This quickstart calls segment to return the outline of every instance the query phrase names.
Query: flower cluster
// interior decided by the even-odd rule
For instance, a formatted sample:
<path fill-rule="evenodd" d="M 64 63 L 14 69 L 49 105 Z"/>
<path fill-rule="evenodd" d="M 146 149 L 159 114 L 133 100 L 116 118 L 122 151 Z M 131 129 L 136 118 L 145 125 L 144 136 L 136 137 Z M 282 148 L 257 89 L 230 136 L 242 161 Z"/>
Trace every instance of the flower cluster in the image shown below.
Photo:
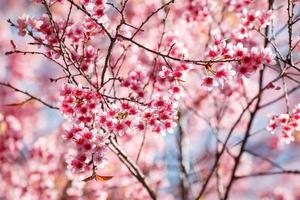
<path fill-rule="evenodd" d="M 72 121 L 73 125 L 64 135 L 64 138 L 75 143 L 77 152 L 74 153 L 68 161 L 70 167 L 75 172 L 83 172 L 89 170 L 92 164 L 99 165 L 103 163 L 106 149 L 105 144 L 107 137 L 111 134 L 116 134 L 120 136 L 125 135 L 129 137 L 135 134 L 142 133 L 149 130 L 156 133 L 163 133 L 171 130 L 176 126 L 178 103 L 177 104 L 178 96 L 176 96 L 181 89 L 173 87 L 172 93 L 167 96 L 159 95 L 155 95 L 145 103 L 133 100 L 119 100 L 113 103 L 106 100 L 106 96 L 103 96 L 99 93 L 79 86 L 75 86 L 70 84 L 66 84 L 61 92 L 63 99 L 60 106 L 60 109 L 64 115 Z M 140 81 L 145 81 L 143 73 L 138 69 L 129 74 L 128 79 L 123 81 L 122 86 L 134 91 L 138 94 L 137 99 L 141 101 L 145 101 L 143 92 Z"/>
<path fill-rule="evenodd" d="M 80 3 L 88 9 L 89 13 L 90 13 L 94 16 L 98 18 L 102 17 L 103 15 L 104 17 L 105 7 L 106 1 L 104 0 L 80 0 Z"/>
<path fill-rule="evenodd" d="M 164 130 L 171 130 L 176 126 L 177 116 L 178 104 L 176 99 L 173 95 L 169 97 L 158 97 L 148 104 L 148 108 L 145 112 L 143 117 L 146 122 L 151 126 L 152 126 L 154 131 L 158 133 L 164 132 Z"/>
<path fill-rule="evenodd" d="M 96 52 L 92 45 L 87 45 L 87 43 L 97 35 L 100 36 L 104 33 L 101 27 L 89 17 L 85 17 L 82 23 L 74 22 L 72 19 L 67 22 L 62 19 L 58 20 L 54 29 L 50 18 L 46 15 L 43 15 L 39 17 L 33 17 L 23 16 L 18 19 L 16 25 L 15 25 L 18 29 L 20 36 L 24 36 L 28 34 L 35 39 L 34 44 L 39 45 L 43 45 L 46 50 L 46 55 L 50 57 L 58 60 L 63 53 L 58 47 L 60 42 L 57 38 L 57 33 L 60 37 L 64 37 L 64 42 L 68 45 L 72 46 L 72 48 L 68 48 L 69 53 L 68 62 L 76 63 L 80 63 L 80 67 L 83 72 L 87 72 L 96 61 Z M 99 9 L 103 7 L 99 5 Z M 75 44 L 76 48 L 73 48 Z"/>
<path fill-rule="evenodd" d="M 129 117 L 136 112 L 132 126 L 136 127 L 134 132 L 139 131 L 137 132 L 143 131 L 147 128 L 152 131 L 158 133 L 164 133 L 167 129 L 169 131 L 175 127 L 175 123 L 174 123 L 177 119 L 178 99 L 182 95 L 183 91 L 176 81 L 180 80 L 183 74 L 188 68 L 188 66 L 182 63 L 179 67 L 169 68 L 163 66 L 156 76 L 157 83 L 156 88 L 156 94 L 152 98 L 145 89 L 148 80 L 147 79 L 148 73 L 140 67 L 132 71 L 129 75 L 127 79 L 122 82 L 122 86 L 129 89 L 137 94 L 137 98 L 144 101 L 150 97 L 146 104 L 136 104 L 135 110 L 128 111 Z M 122 109 L 125 110 L 124 106 L 123 104 Z"/>
<path fill-rule="evenodd" d="M 130 72 L 128 77 L 127 78 L 122 80 L 122 82 L 121 86 L 129 89 L 137 95 L 135 96 L 139 99 L 147 97 L 146 96 L 146 94 L 144 88 L 147 83 L 148 79 L 147 80 L 148 74 L 139 64 L 136 69 Z"/>
<path fill-rule="evenodd" d="M 100 127 L 108 132 L 115 133 L 121 136 L 124 135 L 130 136 L 136 134 L 145 132 L 146 130 L 150 130 L 157 133 L 162 133 L 166 130 L 171 130 L 175 126 L 174 121 L 177 115 L 176 104 L 174 104 L 174 99 L 167 99 L 158 97 L 146 105 L 139 105 L 135 103 L 131 102 L 123 102 L 119 104 L 115 104 L 114 107 L 105 112 L 101 112 L 99 115 L 99 121 Z"/>
<path fill-rule="evenodd" d="M 295 140 L 294 136 L 296 132 L 300 131 L 300 104 L 298 104 L 294 109 L 291 115 L 289 114 L 272 115 L 270 119 L 268 124 L 267 129 L 269 131 L 273 134 L 277 132 L 281 132 L 282 136 L 282 139 L 288 144 L 293 141 Z"/>
<path fill-rule="evenodd" d="M 30 0 L 35 3 L 34 17 L 22 16 L 15 21 L 7 20 L 26 42 L 15 42 L 6 38 L 1 40 L 0 50 L 11 56 L 2 63 L 6 70 L 1 70 L 0 113 L 0 187 L 0 199 L 149 199 L 175 199 L 180 195 L 186 199 L 193 198 L 192 192 L 201 184 L 201 177 L 207 177 L 213 156 L 207 156 L 207 150 L 211 150 L 211 128 L 216 129 L 222 139 L 223 133 L 230 132 L 226 141 L 239 140 L 235 146 L 245 145 L 248 138 L 238 139 L 240 130 L 256 128 L 256 120 L 248 116 L 246 108 L 250 107 L 254 114 L 285 97 L 283 96 L 271 101 L 265 100 L 281 89 L 276 81 L 261 88 L 257 80 L 264 83 L 274 79 L 279 81 L 286 76 L 290 76 L 285 88 L 292 103 L 296 88 L 292 89 L 297 82 L 295 67 L 289 65 L 299 57 L 299 48 L 296 31 L 288 31 L 284 34 L 275 34 L 277 43 L 272 44 L 264 38 L 270 36 L 268 30 L 280 30 L 288 25 L 289 30 L 296 30 L 293 15 L 297 6 L 295 1 L 282 3 L 270 1 L 238 0 L 179 0 L 179 2 L 155 0 L 144 1 L 70 0 Z M 233 148 L 232 155 L 223 150 L 232 145 L 224 143 L 222 153 L 217 157 L 221 176 L 209 176 L 207 187 L 220 178 L 220 182 L 233 183 L 237 174 L 242 177 L 249 177 L 282 164 L 280 159 L 275 163 L 266 162 L 266 159 L 253 159 L 255 155 L 242 148 Z M 291 113 L 271 116 L 267 129 L 273 133 L 278 133 L 285 142 L 297 141 L 300 128 L 300 103 Z M 279 54 L 287 49 L 285 44 L 290 44 L 289 55 L 277 61 L 275 66 L 286 65 L 285 74 L 277 70 L 270 70 L 267 76 L 254 76 L 258 71 L 275 69 L 274 56 L 269 46 Z M 29 70 L 19 58 L 23 56 L 46 58 L 48 68 Z M 232 191 L 231 184 L 217 187 L 208 192 L 205 185 L 197 196 L 214 195 L 221 189 L 225 199 Z M 36 113 L 31 111 L 41 110 L 42 106 L 60 110 L 65 119 L 48 123 L 53 116 L 49 111 Z M 265 88 L 270 95 L 261 95 L 261 101 L 266 102 L 265 106 L 252 106 Z M 272 195 L 266 195 L 261 198 L 289 197 L 276 190 Z M 169 137 L 159 137 L 168 132 L 176 132 L 179 137 L 176 141 Z M 100 183 L 101 176 L 108 178 L 110 173 L 117 177 L 105 183 Z M 272 137 L 270 147 L 277 148 L 280 137 Z M 46 137 L 41 133 L 55 127 L 54 136 Z M 273 16 L 279 16 L 288 9 L 287 15 L 273 23 Z M 189 176 L 194 168 L 202 175 L 197 178 Z M 48 88 L 53 91 L 45 96 L 39 87 Z M 111 153 L 116 155 L 110 157 L 108 166 L 100 171 L 99 167 L 103 167 Z M 201 147 L 207 143 L 207 148 L 188 148 L 201 142 Z M 177 177 L 175 182 L 169 178 L 169 170 Z M 74 174 L 65 171 L 65 162 Z M 188 185 L 189 179 L 193 179 L 195 188 Z M 235 189 L 236 194 L 244 190 L 243 186 Z M 190 151 L 197 162 L 188 162 L 191 158 Z M 42 64 L 36 67 L 45 66 L 42 60 L 34 60 Z M 26 108 L 24 104 L 30 105 L 22 115 L 21 111 Z M 177 160 L 169 151 L 179 155 Z M 27 122 L 39 120 L 35 125 Z M 172 161 L 170 167 L 165 161 Z M 65 142 L 59 142 L 62 136 Z M 261 166 L 257 170 L 252 166 Z M 283 176 L 287 170 L 281 170 Z M 166 192 L 169 196 L 160 196 Z M 57 89 L 65 84 L 62 90 Z M 235 161 L 235 155 L 240 155 Z"/>
<path fill-rule="evenodd" d="M 198 21 L 205 20 L 209 15 L 210 10 L 209 12 L 208 2 L 204 1 L 190 0 L 188 1 L 187 10 L 186 19 L 188 22 L 193 21 Z"/>
<path fill-rule="evenodd" d="M 236 75 L 239 77 L 244 76 L 249 77 L 253 74 L 264 64 L 273 64 L 274 60 L 274 56 L 270 48 L 265 48 L 259 49 L 255 47 L 250 48 L 244 47 L 242 43 L 239 43 L 235 45 L 231 43 L 227 43 L 219 37 L 215 37 L 215 43 L 209 50 L 206 54 L 210 60 L 216 60 L 221 59 L 234 61 L 233 64 L 229 63 L 212 63 L 206 65 L 206 75 L 203 79 L 202 85 L 206 86 L 209 90 L 215 87 L 223 86 L 225 82 L 231 79 Z"/>
<path fill-rule="evenodd" d="M 101 164 L 104 160 L 105 142 L 105 138 L 103 133 L 95 129 L 96 115 L 99 111 L 99 106 L 101 105 L 101 101 L 102 97 L 97 93 L 95 93 L 87 89 L 84 89 L 80 86 L 76 87 L 70 84 L 66 84 L 64 88 L 61 93 L 64 99 L 61 104 L 60 108 L 63 114 L 74 122 L 75 125 L 64 134 L 64 138 L 68 140 L 72 140 L 76 144 L 77 154 L 72 157 L 69 161 L 69 166 L 76 172 L 81 172 L 86 170 L 84 169 L 90 169 L 91 165 L 91 159 L 94 164 Z"/>
<path fill-rule="evenodd" d="M 233 78 L 247 77 L 248 78 L 256 72 L 264 63 L 269 65 L 274 64 L 274 57 L 275 57 L 270 48 L 262 48 L 260 49 L 245 40 L 249 38 L 249 30 L 258 29 L 267 25 L 269 25 L 272 19 L 272 15 L 270 11 L 256 11 L 244 9 L 238 15 L 242 23 L 236 33 L 233 32 L 233 36 L 237 38 L 235 42 L 225 42 L 224 38 L 219 34 L 214 34 L 214 44 L 211 46 L 206 54 L 208 60 L 231 60 L 230 63 L 221 62 L 207 64 L 205 72 L 206 75 L 203 77 L 202 84 L 210 90 L 215 87 L 223 87 L 225 83 L 226 83 Z M 248 5 L 251 1 L 242 2 Z M 228 5 L 232 2 L 228 2 Z"/>
<path fill-rule="evenodd" d="M 240 19 L 241 17 L 242 25 L 240 25 L 246 27 L 249 29 L 258 29 L 265 26 L 270 25 L 271 21 L 273 17 L 271 11 L 267 11 L 253 10 L 244 9 L 239 15 Z"/>
<path fill-rule="evenodd" d="M 92 127 L 95 119 L 95 113 L 97 113 L 100 105 L 101 100 L 103 99 L 101 95 L 92 91 L 91 90 L 82 88 L 82 86 L 75 87 L 74 85 L 70 84 L 66 84 L 61 92 L 61 96 L 65 97 L 64 98 L 62 102 L 60 107 L 62 112 L 67 116 L 72 118 L 76 123 L 83 123 L 88 127 Z"/>
<path fill-rule="evenodd" d="M 193 67 L 190 65 L 188 65 L 184 63 L 179 64 L 181 65 L 174 65 L 172 68 L 164 66 L 161 67 L 161 71 L 158 72 L 158 76 L 156 78 L 159 84 L 158 87 L 161 88 L 168 88 L 171 94 L 176 98 L 181 96 L 184 95 L 183 90 L 180 86 L 180 82 L 185 81 L 182 79 L 184 79 L 183 75 L 189 71 Z"/>
<path fill-rule="evenodd" d="M 258 31 L 262 28 L 267 27 L 265 26 L 270 25 L 273 19 L 272 11 L 262 11 L 258 10 L 258 11 L 243 9 L 243 11 L 237 14 L 240 19 L 241 19 L 241 23 L 236 31 L 235 31 L 233 35 L 240 41 L 242 41 L 246 39 L 251 35 L 250 31 L 254 30 Z"/>
<path fill-rule="evenodd" d="M 202 85 L 206 87 L 207 87 L 208 90 L 212 90 L 215 87 L 219 87 L 219 86 L 223 87 L 225 82 L 233 78 L 233 77 L 236 73 L 234 69 L 232 69 L 232 65 L 228 63 L 227 64 L 223 64 L 211 66 L 207 68 L 208 71 L 210 75 L 205 76 L 202 81 Z"/>
<path fill-rule="evenodd" d="M 75 145 L 76 152 L 70 152 L 68 159 L 67 157 L 68 168 L 72 170 L 74 173 L 78 173 L 92 170 L 92 165 L 100 166 L 104 165 L 106 160 L 105 156 L 106 150 L 106 138 L 104 134 L 99 131 L 95 129 L 87 129 L 89 128 L 74 125 L 73 127 L 65 132 L 64 137 L 67 141 L 74 141 Z"/>

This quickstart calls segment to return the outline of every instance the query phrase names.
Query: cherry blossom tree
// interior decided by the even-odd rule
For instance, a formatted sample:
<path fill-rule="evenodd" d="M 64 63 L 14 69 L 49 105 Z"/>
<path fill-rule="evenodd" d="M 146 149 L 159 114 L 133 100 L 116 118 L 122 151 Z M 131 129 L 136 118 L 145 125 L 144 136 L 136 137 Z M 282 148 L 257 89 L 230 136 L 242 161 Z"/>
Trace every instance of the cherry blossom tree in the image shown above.
<path fill-rule="evenodd" d="M 0 43 L 1 60 L 0 79 L 0 199 L 7 200 L 24 199 L 87 199 L 179 199 L 184 200 L 225 199 L 300 199 L 299 187 L 300 163 L 298 154 L 300 139 L 300 44 L 299 26 L 300 16 L 300 1 L 293 0 L 117 0 L 2 0 L 1 4 Z"/>

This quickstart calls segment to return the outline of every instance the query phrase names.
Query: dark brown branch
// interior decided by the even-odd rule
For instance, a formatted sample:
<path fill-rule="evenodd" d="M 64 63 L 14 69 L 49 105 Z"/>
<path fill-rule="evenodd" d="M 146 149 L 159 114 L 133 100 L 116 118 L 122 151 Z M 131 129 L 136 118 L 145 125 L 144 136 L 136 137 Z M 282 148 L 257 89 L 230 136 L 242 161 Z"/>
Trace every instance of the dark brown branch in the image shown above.
<path fill-rule="evenodd" d="M 260 172 L 246 175 L 236 176 L 236 180 L 241 179 L 255 177 L 271 176 L 274 175 L 300 175 L 300 171 L 298 170 L 282 170 L 284 171 L 268 172 Z"/>
<path fill-rule="evenodd" d="M 26 95 L 32 99 L 37 101 L 41 103 L 49 108 L 58 110 L 59 108 L 48 103 L 47 103 L 39 98 L 34 96 L 26 91 L 21 90 L 15 87 L 9 83 L 0 82 L 0 85 L 10 88 L 16 91 L 17 92 L 21 93 L 25 95 Z"/>
<path fill-rule="evenodd" d="M 260 105 L 260 108 L 263 108 L 271 105 L 279 101 L 285 97 L 285 94 L 284 94 L 280 96 L 279 97 L 264 104 Z M 297 86 L 291 89 L 286 93 L 289 94 L 290 94 L 298 90 L 299 88 L 300 90 L 300 85 Z"/>
<path fill-rule="evenodd" d="M 226 146 L 233 132 L 238 125 L 240 121 L 246 112 L 255 101 L 262 95 L 263 91 L 267 89 L 267 84 L 266 86 L 259 90 L 258 94 L 254 97 L 252 98 L 248 104 L 243 110 L 234 124 L 230 130 L 220 151 L 217 155 L 214 163 L 212 168 L 203 185 L 196 199 L 198 199 L 202 197 L 212 177 L 222 155 L 225 151 L 226 150 Z M 277 81 L 285 74 L 281 74 L 281 75 L 277 77 L 273 80 L 268 83 L 271 83 L 272 83 Z"/>
<path fill-rule="evenodd" d="M 145 50 L 151 53 L 162 57 L 163 58 L 172 60 L 181 62 L 192 63 L 192 64 L 205 66 L 209 63 L 215 63 L 232 62 L 236 62 L 240 60 L 233 59 L 215 60 L 208 60 L 210 61 L 202 60 L 194 60 L 190 59 L 178 58 L 171 56 L 167 54 L 162 53 L 158 51 L 153 50 L 143 45 L 128 37 L 118 34 L 117 37 L 128 41 Z"/>
<path fill-rule="evenodd" d="M 126 154 L 117 143 L 115 139 L 110 136 L 109 139 L 111 145 L 113 149 L 112 149 L 113 151 L 124 164 L 126 164 L 126 166 L 130 171 L 135 178 L 140 182 L 147 191 L 151 199 L 155 200 L 156 198 L 156 196 L 154 192 L 149 186 L 146 180 L 145 181 L 145 176 L 139 168 Z"/>
<path fill-rule="evenodd" d="M 142 152 L 143 148 L 145 144 L 146 138 L 146 132 L 144 132 L 142 138 L 143 136 L 142 140 L 141 145 L 140 145 L 136 159 L 136 163 L 138 163 L 140 156 Z"/>
<path fill-rule="evenodd" d="M 132 40 L 138 33 L 147 22 L 156 14 L 161 10 L 165 8 L 171 4 L 175 2 L 175 0 L 170 0 L 170 1 L 164 4 L 155 11 L 150 14 L 142 23 L 138 28 L 134 34 L 132 35 L 130 39 Z"/>
<path fill-rule="evenodd" d="M 184 132 L 181 125 L 180 120 L 180 111 L 178 115 L 179 116 L 178 123 L 178 139 L 179 155 L 178 159 L 180 171 L 180 179 L 181 195 L 181 199 L 183 200 L 187 200 L 188 198 L 188 175 L 184 162 L 184 141 Z"/>

